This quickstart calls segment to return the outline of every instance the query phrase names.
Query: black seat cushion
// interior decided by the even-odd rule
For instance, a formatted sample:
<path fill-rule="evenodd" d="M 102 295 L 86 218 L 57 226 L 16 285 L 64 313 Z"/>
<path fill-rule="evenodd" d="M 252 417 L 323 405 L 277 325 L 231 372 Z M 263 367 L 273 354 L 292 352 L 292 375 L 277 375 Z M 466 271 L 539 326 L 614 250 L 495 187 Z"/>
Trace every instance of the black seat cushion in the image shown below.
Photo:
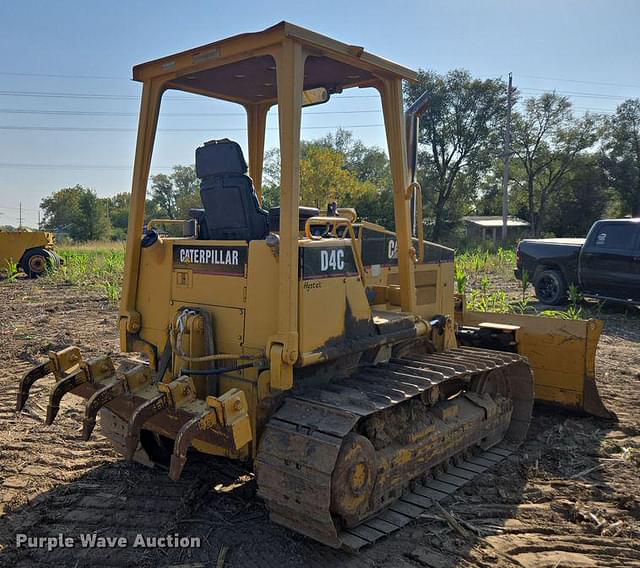
<path fill-rule="evenodd" d="M 307 219 L 320 215 L 319 208 L 300 206 L 299 209 L 299 229 L 300 231 L 304 230 Z M 280 206 L 276 207 L 269 208 L 269 226 L 271 231 L 279 231 L 280 227 Z"/>
<path fill-rule="evenodd" d="M 196 174 L 201 179 L 200 190 L 201 198 L 204 209 L 203 222 L 200 223 L 200 238 L 218 240 L 255 240 L 264 239 L 268 233 L 268 213 L 260 208 L 251 177 L 246 175 L 247 167 L 241 148 L 237 143 L 226 139 L 207 142 L 196 150 Z"/>

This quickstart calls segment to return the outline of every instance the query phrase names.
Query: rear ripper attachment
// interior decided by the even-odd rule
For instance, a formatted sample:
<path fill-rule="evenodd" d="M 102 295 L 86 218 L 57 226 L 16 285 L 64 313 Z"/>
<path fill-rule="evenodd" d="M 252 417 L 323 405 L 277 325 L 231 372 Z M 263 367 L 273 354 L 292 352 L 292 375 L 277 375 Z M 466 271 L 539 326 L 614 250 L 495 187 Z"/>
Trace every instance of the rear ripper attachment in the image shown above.
<path fill-rule="evenodd" d="M 239 389 L 231 389 L 219 397 L 209 396 L 205 400 L 197 399 L 195 386 L 191 377 L 183 376 L 169 382 L 156 383 L 148 365 L 139 364 L 122 373 L 117 373 L 110 357 L 106 356 L 84 361 L 78 347 L 69 347 L 57 352 L 49 352 L 49 361 L 35 367 L 25 374 L 20 383 L 16 407 L 17 412 L 23 409 L 35 382 L 53 374 L 57 382 L 50 394 L 47 410 L 46 424 L 52 424 L 58 413 L 62 398 L 70 392 L 87 400 L 83 422 L 82 437 L 85 441 L 89 439 L 96 423 L 96 418 L 99 412 L 103 421 L 103 432 L 124 456 L 147 464 L 156 461 L 153 450 L 141 442 L 141 433 L 146 430 L 154 435 L 148 439 L 157 439 L 158 435 L 173 442 L 169 476 L 175 480 L 179 478 L 186 461 L 187 451 L 192 444 L 218 444 L 240 451 L 252 439 L 246 397 Z"/>
<path fill-rule="evenodd" d="M 533 402 L 533 378 L 526 359 L 516 354 L 470 348 L 458 348 L 445 352 L 425 355 L 409 354 L 374 367 L 365 367 L 350 377 L 287 398 L 267 425 L 259 447 L 255 466 L 259 494 L 265 499 L 273 520 L 330 546 L 355 551 L 401 528 L 432 505 L 507 456 L 523 441 L 529 425 Z"/>

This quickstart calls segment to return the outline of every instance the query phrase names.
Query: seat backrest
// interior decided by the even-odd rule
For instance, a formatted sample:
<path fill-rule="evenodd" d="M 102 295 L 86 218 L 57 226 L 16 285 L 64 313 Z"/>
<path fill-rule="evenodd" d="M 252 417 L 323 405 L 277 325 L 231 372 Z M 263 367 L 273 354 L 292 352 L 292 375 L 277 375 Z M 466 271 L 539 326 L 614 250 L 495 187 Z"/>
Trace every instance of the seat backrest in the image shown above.
<path fill-rule="evenodd" d="M 268 233 L 268 213 L 260 208 L 251 177 L 246 175 L 247 167 L 241 148 L 237 143 L 226 139 L 207 142 L 196 150 L 196 174 L 201 181 L 200 190 L 205 222 L 201 224 L 200 238 L 218 240 L 255 240 L 264 239 Z"/>

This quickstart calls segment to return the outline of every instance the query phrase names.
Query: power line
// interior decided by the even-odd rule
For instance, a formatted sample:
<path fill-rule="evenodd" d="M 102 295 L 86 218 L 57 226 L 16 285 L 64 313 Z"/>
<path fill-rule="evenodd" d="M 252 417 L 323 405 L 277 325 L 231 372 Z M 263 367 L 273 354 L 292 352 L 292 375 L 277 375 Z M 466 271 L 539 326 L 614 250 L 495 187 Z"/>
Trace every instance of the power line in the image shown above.
<path fill-rule="evenodd" d="M 70 170 L 88 170 L 127 171 L 132 169 L 133 165 L 84 164 L 48 164 L 26 163 L 11 163 L 5 162 L 0 164 L 0 168 L 11 169 L 21 169 Z M 173 169 L 173 167 L 165 166 L 153 166 L 152 171 L 168 171 Z"/>
<path fill-rule="evenodd" d="M 14 207 L 0 206 L 0 209 L 3 210 L 10 210 L 21 211 L 19 210 L 26 211 L 35 211 L 35 212 L 39 211 L 39 209 L 23 208 L 25 207 L 19 208 L 21 207 Z"/>
<path fill-rule="evenodd" d="M 131 81 L 132 79 L 127 77 L 119 76 L 82 75 L 54 74 L 32 73 L 0 71 L 0 75 L 5 76 L 39 77 L 46 78 L 60 78 L 83 79 L 89 79 L 93 80 L 97 79 L 104 80 L 124 80 Z"/>
<path fill-rule="evenodd" d="M 29 97 L 82 99 L 101 100 L 140 100 L 140 95 L 109 94 L 83 93 L 69 93 L 45 91 L 0 91 L 0 96 L 12 96 Z M 174 96 L 168 95 L 162 100 L 176 100 L 199 101 L 212 100 L 208 97 L 198 96 L 186 97 L 188 96 Z M 351 98 L 378 98 L 378 95 L 344 95 L 340 94 L 340 99 Z"/>
<path fill-rule="evenodd" d="M 565 82 L 588 84 L 619 87 L 626 88 L 635 88 L 640 89 L 640 85 L 632 85 L 616 83 L 573 79 L 552 77 L 541 76 L 521 74 L 517 74 L 521 77 L 537 79 L 558 81 Z"/>
<path fill-rule="evenodd" d="M 38 126 L 18 126 L 2 125 L 0 130 L 21 131 L 69 132 L 137 132 L 135 128 L 98 127 Z M 173 133 L 182 132 L 242 132 L 248 130 L 245 128 L 237 128 L 160 128 L 156 130 L 159 132 L 169 132 Z M 302 126 L 301 129 L 305 130 L 331 130 L 360 128 L 383 127 L 383 124 L 362 124 L 360 125 L 315 126 Z M 270 127 L 265 130 L 274 131 L 278 131 L 279 127 Z"/>
<path fill-rule="evenodd" d="M 132 166 L 107 165 L 93 164 L 44 164 L 22 163 L 0 163 L 0 168 L 11 169 L 50 169 L 73 170 L 130 170 Z M 170 170 L 170 167 L 154 167 L 153 170 Z"/>
<path fill-rule="evenodd" d="M 47 98 L 89 99 L 112 100 L 140 100 L 140 95 L 130 95 L 118 94 L 114 95 L 108 94 L 82 93 L 48 92 L 50 91 L 0 91 L 0 96 L 40 97 Z M 169 99 L 196 100 L 189 97 L 166 97 Z"/>
<path fill-rule="evenodd" d="M 0 76 L 36 77 L 47 78 L 66 78 L 84 80 L 109 80 L 134 81 L 131 77 L 108 75 L 90 75 L 68 74 L 37 73 L 4 71 L 0 71 Z M 628 84 L 580 79 L 561 77 L 555 77 L 536 75 L 518 73 L 518 76 L 526 78 L 584 84 L 619 87 L 624 88 L 635 88 L 640 89 L 640 84 Z"/>
<path fill-rule="evenodd" d="M 566 91 L 543 89 L 528 87 L 523 87 L 518 90 L 525 91 L 530 91 L 546 93 L 550 92 L 554 92 L 558 94 L 565 95 L 572 97 L 601 98 L 606 99 L 628 99 L 628 96 L 599 93 L 579 92 Z"/>
<path fill-rule="evenodd" d="M 49 110 L 35 109 L 0 109 L 0 113 L 5 114 L 28 114 L 41 115 L 64 116 L 94 116 L 98 117 L 102 116 L 109 117 L 137 117 L 139 113 L 129 112 L 95 111 Z M 239 112 L 217 113 L 209 113 L 205 112 L 197 113 L 161 113 L 159 117 L 208 117 L 235 116 L 246 117 L 246 113 Z M 371 110 L 326 111 L 314 111 L 305 113 L 305 116 L 313 115 L 332 114 L 354 114 L 381 113 L 382 109 L 375 109 Z"/>

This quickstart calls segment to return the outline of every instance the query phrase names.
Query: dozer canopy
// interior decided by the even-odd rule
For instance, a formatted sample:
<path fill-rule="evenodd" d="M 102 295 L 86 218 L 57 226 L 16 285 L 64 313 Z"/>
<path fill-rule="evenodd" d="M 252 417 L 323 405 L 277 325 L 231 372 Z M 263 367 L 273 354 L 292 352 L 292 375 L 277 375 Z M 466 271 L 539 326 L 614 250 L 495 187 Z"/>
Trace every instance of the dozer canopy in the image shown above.
<path fill-rule="evenodd" d="M 238 103 L 247 110 L 249 170 L 259 201 L 261 196 L 266 117 L 271 106 L 278 105 L 281 166 L 280 185 L 279 256 L 287 262 L 280 262 L 278 269 L 278 329 L 267 345 L 268 356 L 272 364 L 273 382 L 285 388 L 292 386 L 293 367 L 299 356 L 298 333 L 298 213 L 300 190 L 300 141 L 301 107 L 325 101 L 333 94 L 353 87 L 374 87 L 381 97 L 392 174 L 401 308 L 404 312 L 415 313 L 416 295 L 414 268 L 416 252 L 411 243 L 411 201 L 415 191 L 408 172 L 402 91 L 402 80 L 416 81 L 417 75 L 414 71 L 367 52 L 361 47 L 343 43 L 286 22 L 282 22 L 261 32 L 239 35 L 134 67 L 133 77 L 144 84 L 133 181 L 124 284 L 121 305 L 121 346 L 123 350 L 149 352 L 149 346 L 139 340 L 141 317 L 136 305 L 138 293 L 141 242 L 136 236 L 142 234 L 145 197 L 152 151 L 162 94 L 169 88 Z"/>

